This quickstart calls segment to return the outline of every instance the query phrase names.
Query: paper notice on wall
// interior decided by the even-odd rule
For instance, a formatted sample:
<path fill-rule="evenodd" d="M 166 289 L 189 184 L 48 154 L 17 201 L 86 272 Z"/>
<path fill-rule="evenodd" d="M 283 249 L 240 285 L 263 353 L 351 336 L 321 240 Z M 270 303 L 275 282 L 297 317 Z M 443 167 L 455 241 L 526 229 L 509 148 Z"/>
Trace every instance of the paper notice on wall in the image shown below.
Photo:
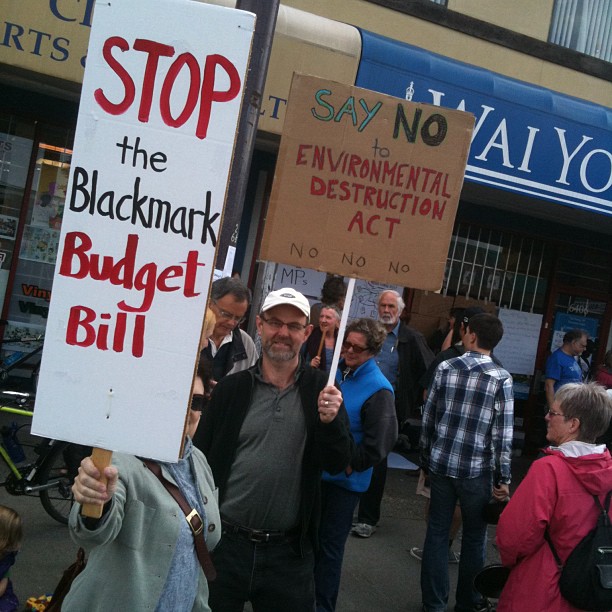
<path fill-rule="evenodd" d="M 501 362 L 504 368 L 512 374 L 533 375 L 538 344 L 542 322 L 542 315 L 501 308 L 498 315 L 504 327 L 504 334 L 501 341 L 494 350 L 495 355 Z"/>

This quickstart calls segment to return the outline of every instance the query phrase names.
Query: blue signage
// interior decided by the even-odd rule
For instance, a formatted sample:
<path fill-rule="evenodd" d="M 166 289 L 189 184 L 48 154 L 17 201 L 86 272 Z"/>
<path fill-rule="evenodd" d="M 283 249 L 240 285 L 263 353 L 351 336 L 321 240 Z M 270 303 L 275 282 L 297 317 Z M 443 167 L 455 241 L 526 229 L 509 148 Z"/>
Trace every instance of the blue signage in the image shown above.
<path fill-rule="evenodd" d="M 417 102 L 464 110 L 475 115 L 476 121 L 465 178 L 469 181 L 612 216 L 612 113 L 610 109 L 435 54 L 361 29 L 363 43 L 361 60 L 356 81 L 357 86 Z"/>

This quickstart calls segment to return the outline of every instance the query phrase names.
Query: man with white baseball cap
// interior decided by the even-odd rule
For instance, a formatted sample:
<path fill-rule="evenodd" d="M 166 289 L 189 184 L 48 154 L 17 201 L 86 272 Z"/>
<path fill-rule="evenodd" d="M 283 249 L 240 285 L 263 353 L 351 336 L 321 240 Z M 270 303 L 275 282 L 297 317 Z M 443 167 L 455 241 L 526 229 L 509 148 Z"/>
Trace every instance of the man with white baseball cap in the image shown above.
<path fill-rule="evenodd" d="M 207 456 L 218 488 L 223 528 L 222 545 L 212 554 L 218 577 L 210 586 L 210 606 L 215 611 L 242 609 L 245 601 L 251 601 L 254 611 L 312 611 L 314 607 L 313 569 L 319 516 L 321 470 L 339 474 L 349 464 L 353 443 L 340 391 L 335 386 L 326 386 L 327 375 L 302 362 L 299 350 L 313 329 L 309 322 L 310 306 L 305 296 L 290 287 L 268 293 L 256 322 L 262 346 L 262 357 L 252 368 L 226 377 L 216 385 L 201 431 L 199 446 Z"/>

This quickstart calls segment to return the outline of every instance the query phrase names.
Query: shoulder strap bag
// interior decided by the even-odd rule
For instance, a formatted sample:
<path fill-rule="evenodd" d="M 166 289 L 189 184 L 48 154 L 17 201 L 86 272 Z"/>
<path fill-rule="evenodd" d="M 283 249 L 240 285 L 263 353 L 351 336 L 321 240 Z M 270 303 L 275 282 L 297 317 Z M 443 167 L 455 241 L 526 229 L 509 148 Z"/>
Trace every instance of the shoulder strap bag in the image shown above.
<path fill-rule="evenodd" d="M 216 571 L 208 550 L 203 533 L 204 525 L 202 519 L 196 509 L 191 507 L 178 487 L 173 483 L 165 478 L 158 463 L 147 459 L 141 459 L 146 467 L 159 479 L 161 483 L 175 500 L 181 508 L 192 531 L 197 556 L 203 571 L 206 577 L 209 582 L 215 580 L 216 576 Z"/>

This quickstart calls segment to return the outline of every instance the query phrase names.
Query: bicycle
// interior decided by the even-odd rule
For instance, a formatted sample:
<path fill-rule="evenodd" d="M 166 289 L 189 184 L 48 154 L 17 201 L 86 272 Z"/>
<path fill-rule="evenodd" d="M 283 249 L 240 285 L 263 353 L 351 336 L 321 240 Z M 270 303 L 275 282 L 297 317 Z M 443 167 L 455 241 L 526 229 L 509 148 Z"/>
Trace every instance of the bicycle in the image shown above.
<path fill-rule="evenodd" d="M 3 386 L 9 378 L 9 373 L 18 368 L 33 357 L 42 352 L 44 343 L 44 334 L 41 333 L 30 336 L 22 336 L 18 338 L 3 338 L 1 345 L 10 344 L 23 344 L 25 350 L 16 350 L 9 354 L 5 359 L 0 361 L 0 386 Z M 37 384 L 40 365 L 40 360 L 33 367 L 31 376 L 32 386 L 35 392 Z M 6 327 L 9 322 L 4 319 L 0 319 L 0 327 Z"/>
<path fill-rule="evenodd" d="M 70 511 L 73 504 L 72 484 L 82 458 L 90 453 L 90 449 L 71 443 L 49 439 L 43 439 L 35 444 L 22 443 L 17 437 L 19 431 L 26 426 L 3 427 L 0 445 L 0 457 L 9 469 L 9 474 L 1 484 L 10 495 L 20 496 L 25 495 L 39 496 L 42 506 L 51 517 L 62 524 L 67 524 Z M 1 391 L 0 396 L 0 403 L 14 403 L 14 406 L 0 405 L 0 412 L 29 418 L 33 417 L 33 410 L 28 409 L 33 402 L 33 397 L 28 393 L 9 391 Z M 31 447 L 38 457 L 33 461 L 14 461 L 9 452 L 16 449 L 15 444 L 18 448 Z"/>

